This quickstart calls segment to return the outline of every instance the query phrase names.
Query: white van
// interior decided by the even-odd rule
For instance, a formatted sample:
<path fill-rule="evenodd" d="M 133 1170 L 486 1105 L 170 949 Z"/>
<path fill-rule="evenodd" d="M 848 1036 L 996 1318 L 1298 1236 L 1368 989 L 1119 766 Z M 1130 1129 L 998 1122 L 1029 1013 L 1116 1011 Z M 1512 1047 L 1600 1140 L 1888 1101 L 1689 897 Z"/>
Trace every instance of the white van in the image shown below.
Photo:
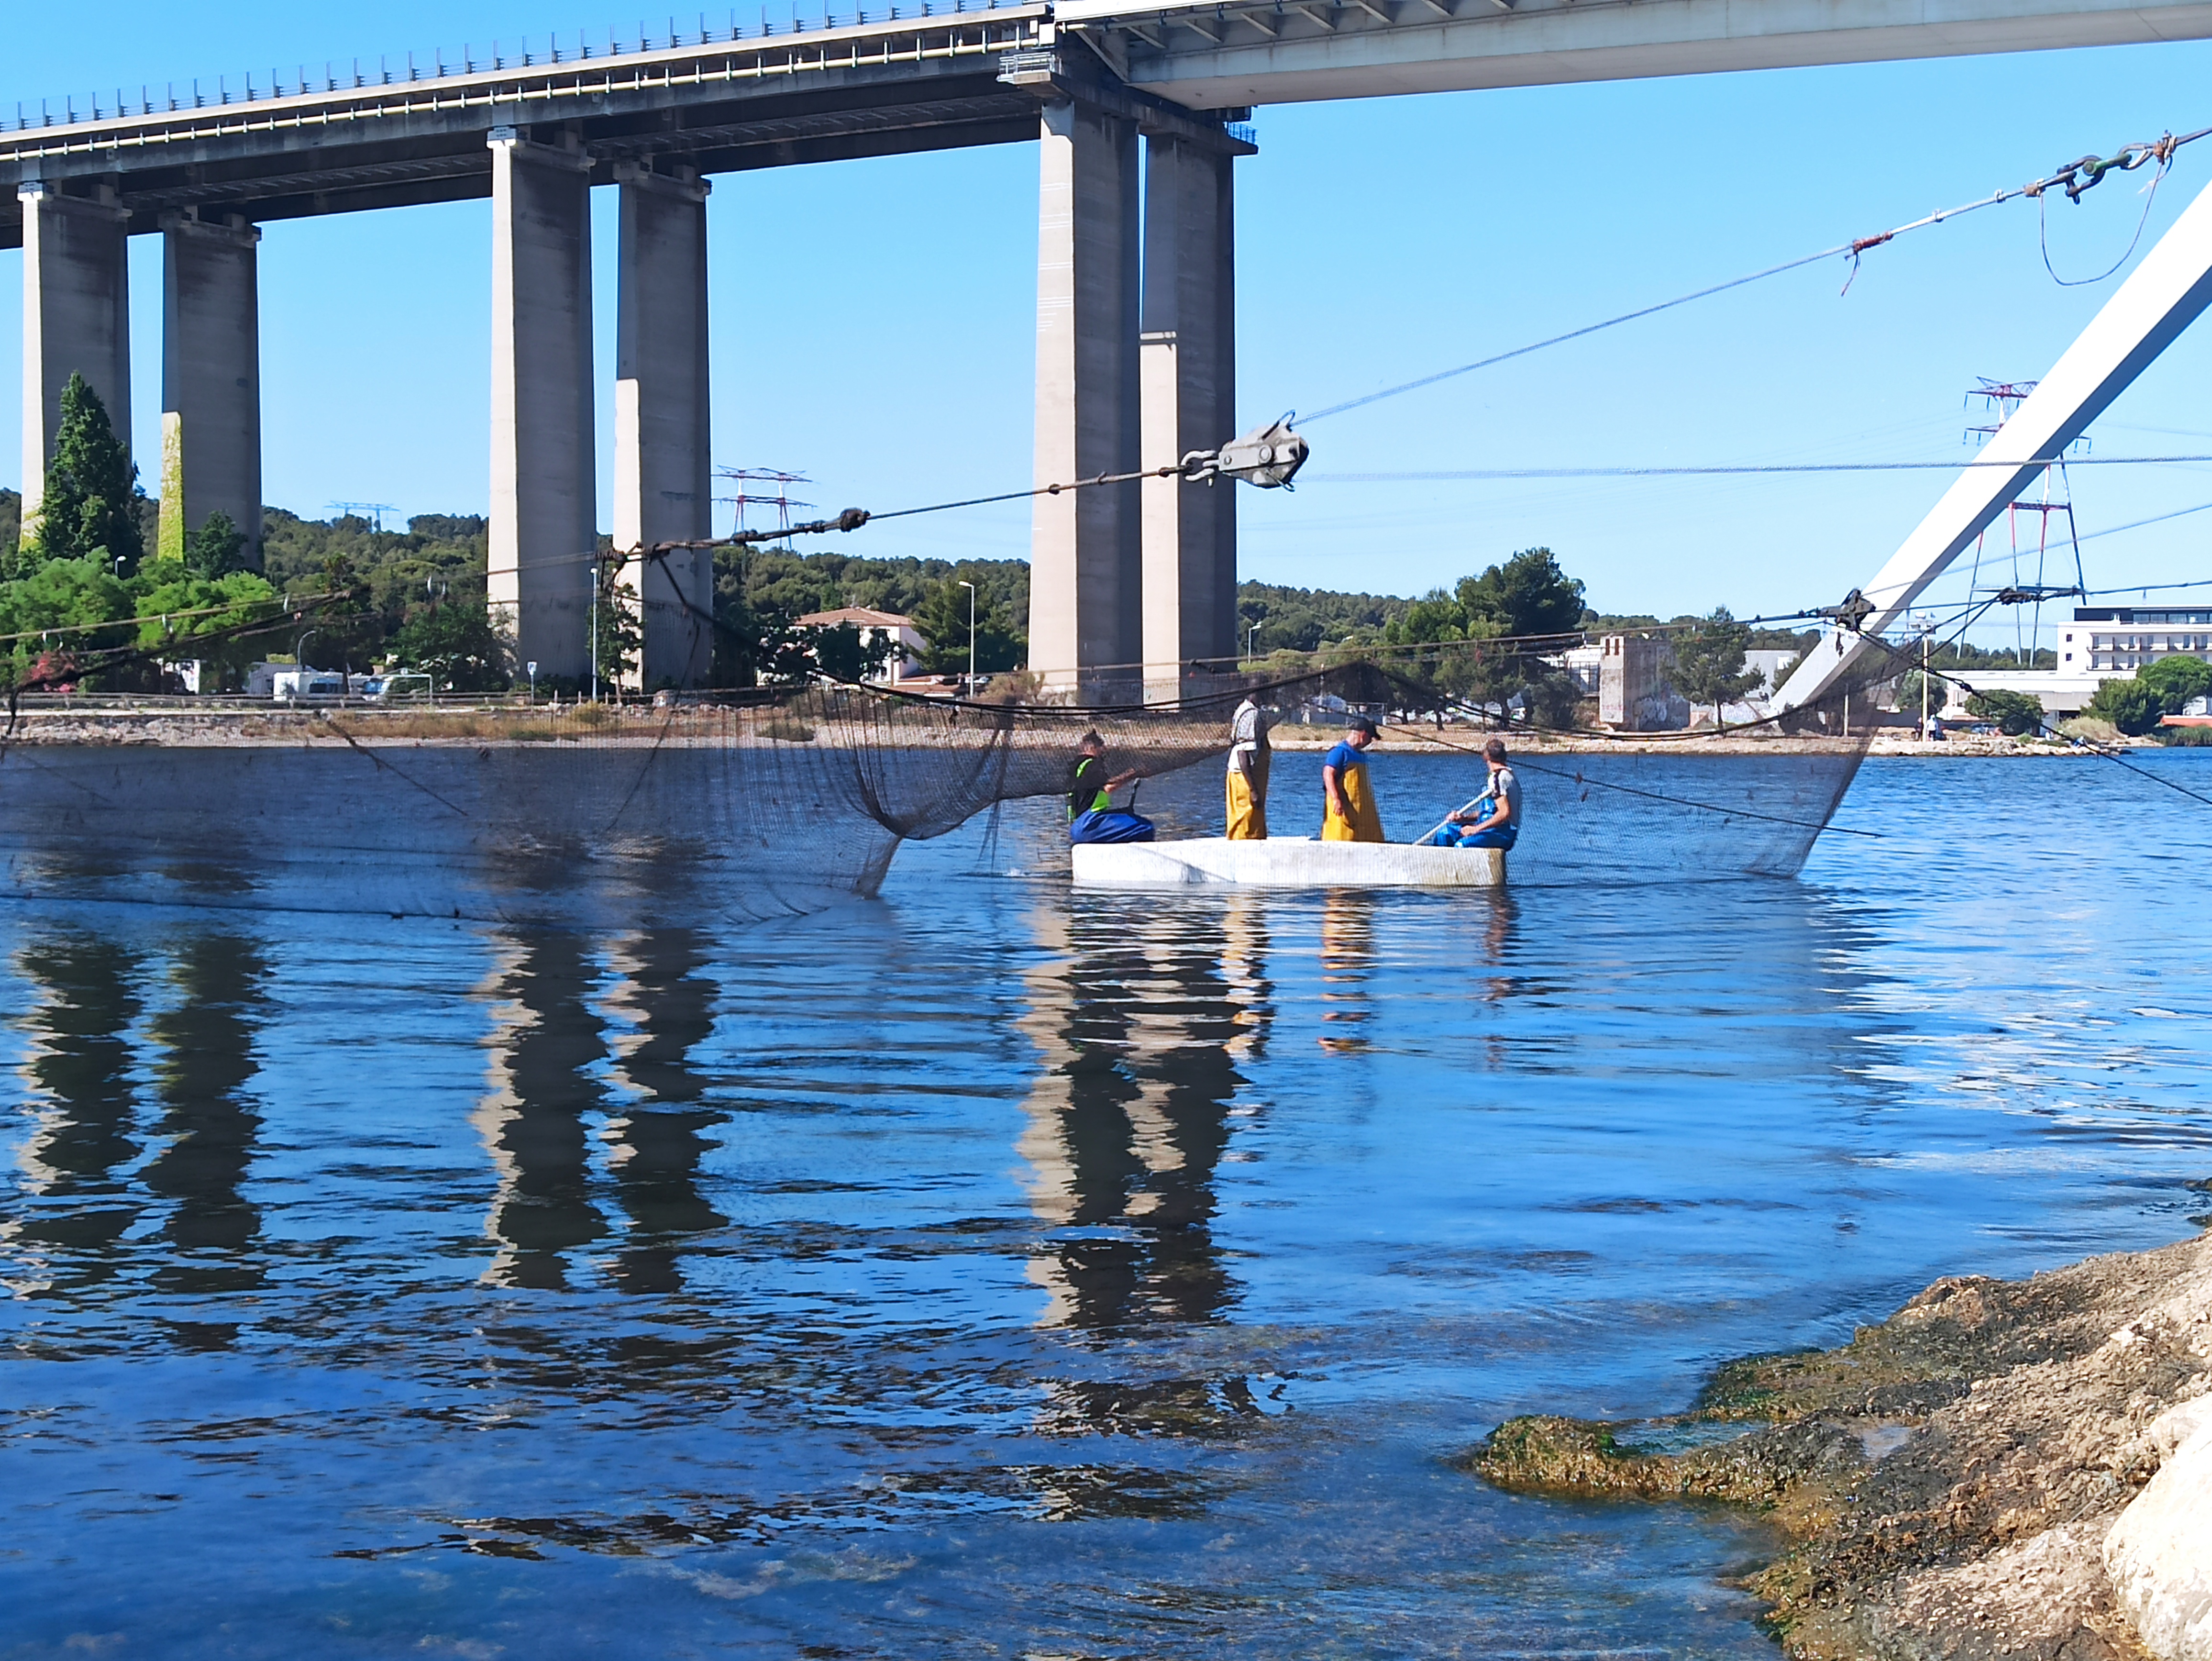
<path fill-rule="evenodd" d="M 384 703 L 430 701 L 434 696 L 434 685 L 431 677 L 426 673 L 412 672 L 394 672 L 371 676 L 361 683 L 360 694 L 369 703 Z"/>

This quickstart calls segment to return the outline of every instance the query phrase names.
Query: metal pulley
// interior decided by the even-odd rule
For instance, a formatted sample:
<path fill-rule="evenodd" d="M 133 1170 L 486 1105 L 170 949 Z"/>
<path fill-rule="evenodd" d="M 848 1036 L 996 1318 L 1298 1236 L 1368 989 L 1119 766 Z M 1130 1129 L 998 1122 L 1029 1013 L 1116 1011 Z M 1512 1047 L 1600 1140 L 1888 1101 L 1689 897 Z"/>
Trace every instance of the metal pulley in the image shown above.
<path fill-rule="evenodd" d="M 1310 453 L 1306 441 L 1287 424 L 1287 417 L 1257 428 L 1214 451 L 1192 451 L 1182 459 L 1179 470 L 1185 477 L 1211 481 L 1220 477 L 1239 479 L 1261 488 L 1287 488 Z"/>

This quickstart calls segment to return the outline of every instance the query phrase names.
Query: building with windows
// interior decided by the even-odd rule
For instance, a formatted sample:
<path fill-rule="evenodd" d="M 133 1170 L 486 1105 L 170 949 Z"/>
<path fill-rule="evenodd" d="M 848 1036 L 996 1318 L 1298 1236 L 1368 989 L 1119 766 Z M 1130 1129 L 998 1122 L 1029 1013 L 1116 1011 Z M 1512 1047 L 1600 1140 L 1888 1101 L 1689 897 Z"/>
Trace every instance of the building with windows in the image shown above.
<path fill-rule="evenodd" d="M 2168 655 L 2186 654 L 2212 659 L 2212 608 L 2079 607 L 2075 610 L 2072 624 L 2061 630 L 2059 669 L 2061 673 L 2130 672 Z"/>
<path fill-rule="evenodd" d="M 920 656 L 927 646 L 912 618 L 866 607 L 849 606 L 803 615 L 795 621 L 801 627 L 832 628 L 848 624 L 858 629 L 865 646 L 876 648 L 890 638 L 896 641 L 900 654 L 868 675 L 871 681 L 892 683 L 920 672 Z"/>

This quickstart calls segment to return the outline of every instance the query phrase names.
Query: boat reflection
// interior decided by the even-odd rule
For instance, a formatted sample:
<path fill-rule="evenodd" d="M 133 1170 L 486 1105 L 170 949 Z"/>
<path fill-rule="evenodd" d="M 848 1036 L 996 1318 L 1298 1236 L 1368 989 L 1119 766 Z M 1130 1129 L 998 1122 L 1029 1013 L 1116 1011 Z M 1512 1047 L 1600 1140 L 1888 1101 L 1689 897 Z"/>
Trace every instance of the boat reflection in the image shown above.
<path fill-rule="evenodd" d="M 1235 1289 L 1212 1235 L 1215 1171 L 1229 1144 L 1231 1103 L 1245 1080 L 1237 1067 L 1263 1048 L 1273 1012 L 1264 914 L 1249 896 L 1217 906 L 1164 906 L 1104 896 L 1037 910 L 1031 924 L 1051 958 L 1027 973 L 1030 1011 L 1021 1024 L 1046 1060 L 1024 1109 L 1030 1122 L 1018 1146 L 1031 1168 L 1031 1208 L 1053 1230 L 1029 1271 L 1051 1294 L 1043 1323 L 1103 1329 L 1144 1321 L 1206 1321 L 1224 1315 Z"/>
<path fill-rule="evenodd" d="M 648 929 L 616 938 L 602 961 L 592 935 L 572 930 L 511 928 L 496 936 L 497 964 L 483 990 L 495 1001 L 489 1086 L 475 1119 L 499 1177 L 486 1227 L 498 1248 L 485 1277 L 497 1283 L 532 1289 L 567 1289 L 579 1269 L 573 1253 L 620 1231 L 623 1241 L 609 1264 L 617 1287 L 649 1294 L 680 1290 L 684 1243 L 726 1222 L 699 1192 L 699 1168 L 724 1112 L 702 1105 L 707 1082 L 690 1068 L 691 1053 L 712 1033 L 714 991 L 702 938 L 687 928 Z M 622 1214 L 619 1226 L 602 1209 L 610 1201 Z"/>

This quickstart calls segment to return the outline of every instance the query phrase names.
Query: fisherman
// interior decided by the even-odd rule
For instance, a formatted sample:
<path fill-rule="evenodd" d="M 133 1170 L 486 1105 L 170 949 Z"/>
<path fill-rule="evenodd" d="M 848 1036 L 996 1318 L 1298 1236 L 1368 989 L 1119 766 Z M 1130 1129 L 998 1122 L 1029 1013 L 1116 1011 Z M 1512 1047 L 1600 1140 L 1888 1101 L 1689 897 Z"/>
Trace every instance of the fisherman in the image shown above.
<path fill-rule="evenodd" d="M 1234 713 L 1226 781 L 1226 837 L 1231 840 L 1267 840 L 1266 802 L 1271 756 L 1267 715 L 1253 695 L 1248 692 Z"/>
<path fill-rule="evenodd" d="M 1113 806 L 1111 792 L 1139 778 L 1138 770 L 1131 769 L 1109 778 L 1103 757 L 1104 744 L 1096 730 L 1086 732 L 1079 742 L 1079 753 L 1070 775 L 1069 808 L 1069 839 L 1072 843 L 1150 842 L 1155 839 L 1156 828 L 1150 820 Z"/>
<path fill-rule="evenodd" d="M 1324 755 L 1322 770 L 1325 810 L 1322 840 L 1382 843 L 1385 839 L 1379 813 L 1370 784 L 1364 751 L 1378 739 L 1376 723 L 1363 715 L 1351 718 L 1344 739 Z"/>
<path fill-rule="evenodd" d="M 1517 839 L 1522 812 L 1522 789 L 1507 761 L 1507 749 L 1501 739 L 1492 738 L 1484 751 L 1489 776 L 1484 793 L 1468 808 L 1454 812 L 1430 839 L 1431 845 L 1467 849 L 1511 849 Z"/>

